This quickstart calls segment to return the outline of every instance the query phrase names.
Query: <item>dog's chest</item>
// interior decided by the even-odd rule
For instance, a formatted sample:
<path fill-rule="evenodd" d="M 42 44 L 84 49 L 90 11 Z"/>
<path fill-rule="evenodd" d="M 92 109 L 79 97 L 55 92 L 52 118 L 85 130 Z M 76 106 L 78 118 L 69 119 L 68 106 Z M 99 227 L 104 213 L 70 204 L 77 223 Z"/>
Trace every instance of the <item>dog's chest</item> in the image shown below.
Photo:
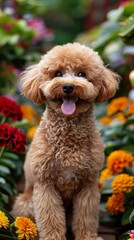
<path fill-rule="evenodd" d="M 61 140 L 59 144 L 58 139 L 57 141 L 58 145 L 57 145 L 52 163 L 52 177 L 56 186 L 60 191 L 63 195 L 65 197 L 70 197 L 77 191 L 81 188 L 83 184 L 87 179 L 89 175 L 90 168 L 89 163 L 89 155 L 86 154 L 86 149 L 84 149 L 80 143 L 73 141 L 70 141 L 67 137 L 65 141 Z"/>
<path fill-rule="evenodd" d="M 76 124 L 72 123 L 68 123 L 61 120 L 60 122 L 54 123 L 50 122 L 45 126 L 46 132 L 46 137 L 49 145 L 49 149 L 53 147 L 54 151 L 53 150 L 53 155 L 51 163 L 49 161 L 50 173 L 51 178 L 56 186 L 61 192 L 65 197 L 69 197 L 78 190 L 87 179 L 89 175 L 90 169 L 90 141 L 89 132 L 86 124 L 81 126 L 79 122 Z"/>

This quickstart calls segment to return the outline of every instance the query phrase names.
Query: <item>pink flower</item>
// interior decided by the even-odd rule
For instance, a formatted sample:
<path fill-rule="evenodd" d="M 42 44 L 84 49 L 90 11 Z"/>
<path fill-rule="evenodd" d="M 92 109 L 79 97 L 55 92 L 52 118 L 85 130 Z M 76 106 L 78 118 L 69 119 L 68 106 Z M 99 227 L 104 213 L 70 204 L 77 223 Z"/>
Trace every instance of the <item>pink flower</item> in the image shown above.
<path fill-rule="evenodd" d="M 131 230 L 129 234 L 131 238 L 129 239 L 132 240 L 134 239 L 134 230 Z"/>
<path fill-rule="evenodd" d="M 34 29 L 36 34 L 34 38 L 34 43 L 35 43 L 42 40 L 43 38 L 47 38 L 52 36 L 52 30 L 47 28 L 43 20 L 39 18 L 33 18 L 35 19 L 30 19 L 27 21 L 27 25 L 33 29 L 33 31 Z"/>
<path fill-rule="evenodd" d="M 9 31 L 12 29 L 12 22 L 11 24 L 10 22 L 6 24 L 5 27 L 6 30 Z"/>

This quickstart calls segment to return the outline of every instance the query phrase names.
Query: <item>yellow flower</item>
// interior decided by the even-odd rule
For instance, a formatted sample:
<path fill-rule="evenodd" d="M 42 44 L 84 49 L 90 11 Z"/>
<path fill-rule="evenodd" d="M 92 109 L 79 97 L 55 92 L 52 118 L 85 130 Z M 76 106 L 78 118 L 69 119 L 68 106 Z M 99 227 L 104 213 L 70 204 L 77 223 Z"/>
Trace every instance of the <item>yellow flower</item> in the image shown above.
<path fill-rule="evenodd" d="M 114 193 L 127 192 L 131 192 L 132 188 L 133 186 L 134 188 L 134 176 L 130 176 L 127 174 L 121 174 L 117 176 L 116 176 L 111 185 Z"/>
<path fill-rule="evenodd" d="M 36 114 L 34 110 L 30 105 L 26 104 L 22 104 L 21 107 L 21 109 L 23 113 L 23 119 L 27 119 L 30 124 L 34 121 L 34 119 L 36 116 Z"/>
<path fill-rule="evenodd" d="M 18 240 L 24 239 L 25 238 L 27 240 L 31 239 L 31 237 L 33 238 L 37 236 L 37 230 L 36 226 L 32 221 L 32 220 L 26 217 L 17 217 L 14 223 L 14 225 L 17 229 L 18 228 L 16 232 L 18 235 Z"/>
<path fill-rule="evenodd" d="M 103 116 L 105 117 L 102 117 L 99 119 L 101 123 L 105 125 L 109 125 L 111 122 L 112 120 L 113 119 L 107 116 Z"/>
<path fill-rule="evenodd" d="M 108 198 L 108 200 L 106 204 L 106 207 L 108 211 L 111 215 L 114 215 L 118 213 L 118 211 L 123 212 L 125 211 L 124 206 L 124 202 L 125 202 L 123 193 L 116 193 L 118 194 L 113 194 L 112 196 Z"/>
<path fill-rule="evenodd" d="M 107 168 L 106 168 L 101 171 L 100 180 L 99 178 L 100 183 L 102 183 L 109 178 L 113 176 L 112 172 Z"/>
<path fill-rule="evenodd" d="M 37 128 L 38 127 L 34 126 L 32 127 L 28 130 L 27 135 L 29 139 L 33 139 L 35 132 Z"/>
<path fill-rule="evenodd" d="M 120 98 L 113 99 L 110 104 L 109 104 L 107 108 L 107 112 L 108 116 L 110 116 L 114 114 L 119 111 L 123 111 L 127 108 L 126 107 L 130 105 L 131 103 L 127 97 L 118 97 Z"/>
<path fill-rule="evenodd" d="M 4 227 L 2 228 L 8 228 L 9 224 L 8 218 L 7 217 L 4 212 L 3 213 L 0 209 L 0 228 Z"/>
<path fill-rule="evenodd" d="M 133 163 L 134 159 L 133 155 L 127 152 L 128 151 L 121 150 L 118 150 L 114 151 L 108 156 L 106 160 L 107 160 L 107 167 L 109 170 L 110 171 L 114 174 L 118 172 L 121 173 L 123 171 L 124 167 L 131 167 L 132 165 L 132 161 Z"/>

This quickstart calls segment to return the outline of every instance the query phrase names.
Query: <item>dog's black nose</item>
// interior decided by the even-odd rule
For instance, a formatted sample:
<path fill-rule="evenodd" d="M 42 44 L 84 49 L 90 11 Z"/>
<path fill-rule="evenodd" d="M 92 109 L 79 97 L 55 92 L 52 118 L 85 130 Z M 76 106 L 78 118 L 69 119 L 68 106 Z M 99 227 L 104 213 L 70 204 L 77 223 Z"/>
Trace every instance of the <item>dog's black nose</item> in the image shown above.
<path fill-rule="evenodd" d="M 68 94 L 72 93 L 74 89 L 74 85 L 72 84 L 67 83 L 65 84 L 64 84 L 62 88 L 64 93 L 67 94 Z"/>

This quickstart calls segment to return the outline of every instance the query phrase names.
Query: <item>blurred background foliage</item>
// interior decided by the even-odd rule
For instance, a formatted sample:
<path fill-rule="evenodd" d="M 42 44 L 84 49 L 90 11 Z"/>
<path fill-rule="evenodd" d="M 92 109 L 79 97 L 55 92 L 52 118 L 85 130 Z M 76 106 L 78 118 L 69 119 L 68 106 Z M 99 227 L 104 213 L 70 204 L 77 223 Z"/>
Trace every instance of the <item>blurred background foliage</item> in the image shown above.
<path fill-rule="evenodd" d="M 100 0 L 69 0 L 65 1 L 61 0 L 0 0 L 0 94 L 5 97 L 18 103 L 21 109 L 22 115 L 22 119 L 18 121 L 3 117 L 2 107 L 0 110 L 0 125 L 4 123 L 22 130 L 27 137 L 27 149 L 33 137 L 43 111 L 45 106 L 40 106 L 34 105 L 20 94 L 20 84 L 18 80 L 20 74 L 25 67 L 40 60 L 41 55 L 57 44 L 63 44 L 69 42 L 77 41 L 90 47 L 99 53 L 107 67 L 112 69 L 121 75 L 122 79 L 120 84 L 120 88 L 116 95 L 117 98 L 115 106 L 115 111 L 110 116 L 107 111 L 111 103 L 100 104 L 96 108 L 96 113 L 98 124 L 104 140 L 106 157 L 116 150 L 124 150 L 134 155 L 133 145 L 134 141 L 133 133 L 134 119 L 134 49 L 134 1 Z M 12 198 L 16 193 L 16 187 L 22 175 L 22 169 L 25 153 L 18 154 L 13 152 L 9 146 L 0 150 L 0 207 L 4 207 L 9 210 L 11 208 Z M 108 198 L 112 196 L 112 191 L 111 184 L 114 178 L 121 174 L 117 172 L 116 175 L 108 176 L 102 184 L 101 188 L 102 200 L 101 209 L 106 214 L 102 220 L 105 224 L 110 221 L 120 225 L 119 233 L 132 229 L 134 214 L 133 188 L 129 195 L 124 193 L 126 200 L 124 203 L 124 213 L 119 211 L 114 216 L 110 214 L 106 208 Z M 128 167 L 124 166 L 122 173 L 127 173 L 130 177 L 134 175 L 134 164 Z M 123 240 L 128 238 L 127 232 L 122 238 Z M 105 160 L 104 171 L 108 163 Z M 128 99 L 124 103 L 124 96 Z M 124 104 L 124 108 L 119 108 Z"/>

